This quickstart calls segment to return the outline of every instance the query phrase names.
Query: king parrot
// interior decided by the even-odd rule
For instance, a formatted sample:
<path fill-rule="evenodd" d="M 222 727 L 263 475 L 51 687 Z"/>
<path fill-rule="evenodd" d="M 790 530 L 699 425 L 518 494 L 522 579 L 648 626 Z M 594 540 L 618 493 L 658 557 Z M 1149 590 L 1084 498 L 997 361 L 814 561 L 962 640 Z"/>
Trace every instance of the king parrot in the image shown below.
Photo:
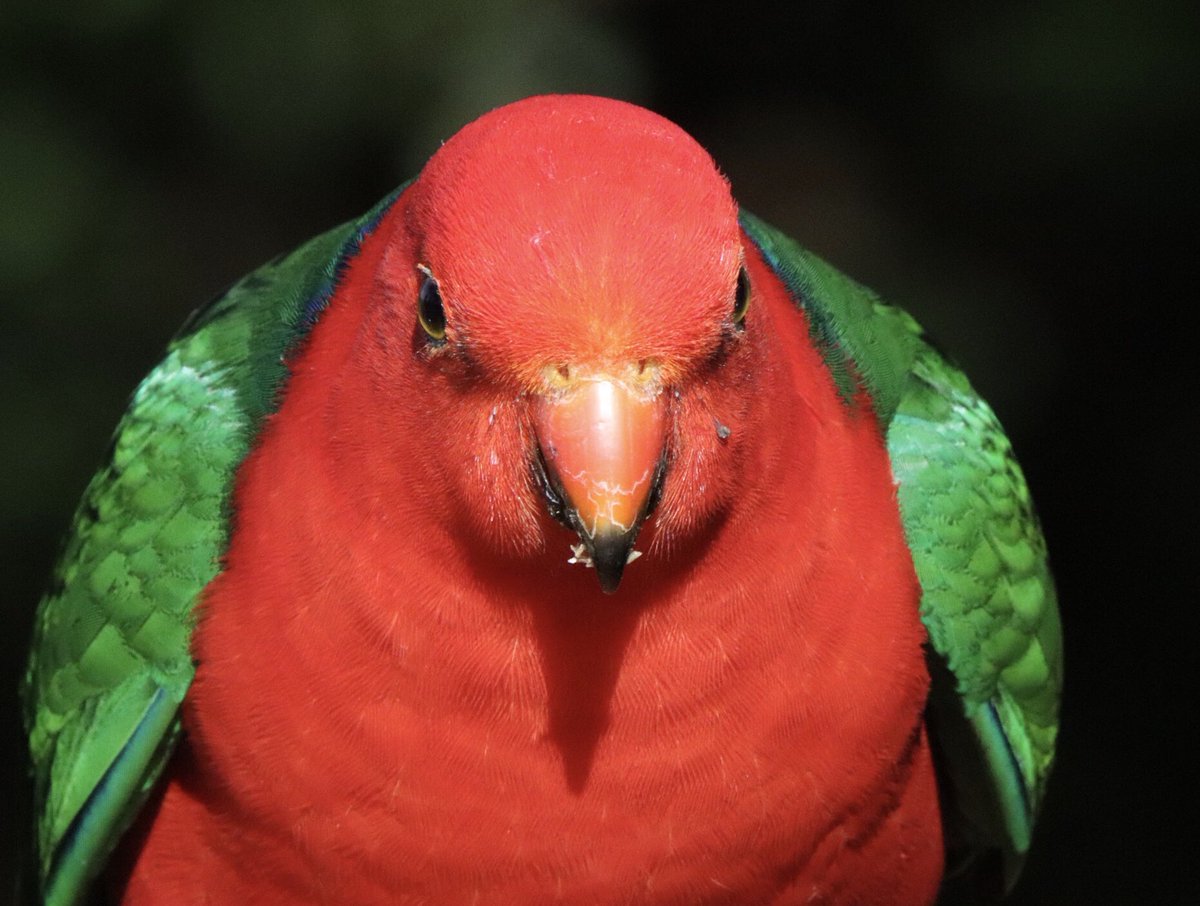
<path fill-rule="evenodd" d="M 444 143 L 417 177 L 365 214 L 253 272 L 191 317 L 133 396 L 106 463 L 88 487 L 37 622 L 24 699 L 36 785 L 40 886 L 46 904 L 75 904 L 97 895 L 125 904 L 410 903 L 931 903 L 948 876 L 1002 892 L 1024 859 L 1053 758 L 1061 680 L 1060 624 L 1045 549 L 1024 479 L 991 409 L 909 318 L 737 205 L 709 154 L 672 122 L 625 102 L 582 96 L 537 96 L 489 112 Z"/>

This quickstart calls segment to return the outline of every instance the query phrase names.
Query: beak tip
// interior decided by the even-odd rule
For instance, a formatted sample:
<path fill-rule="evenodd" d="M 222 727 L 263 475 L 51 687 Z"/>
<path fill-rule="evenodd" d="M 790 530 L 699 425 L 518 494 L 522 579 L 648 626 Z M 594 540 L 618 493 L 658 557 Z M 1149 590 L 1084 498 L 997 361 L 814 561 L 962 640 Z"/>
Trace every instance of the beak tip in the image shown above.
<path fill-rule="evenodd" d="M 606 581 L 604 576 L 600 576 L 600 587 L 602 592 L 607 595 L 615 595 L 618 589 L 620 580 L 619 577 L 610 581 Z"/>
<path fill-rule="evenodd" d="M 601 533 L 591 540 L 590 548 L 594 566 L 603 592 L 607 594 L 615 594 L 618 589 L 628 558 L 629 551 L 635 539 L 636 532 L 624 532 Z"/>

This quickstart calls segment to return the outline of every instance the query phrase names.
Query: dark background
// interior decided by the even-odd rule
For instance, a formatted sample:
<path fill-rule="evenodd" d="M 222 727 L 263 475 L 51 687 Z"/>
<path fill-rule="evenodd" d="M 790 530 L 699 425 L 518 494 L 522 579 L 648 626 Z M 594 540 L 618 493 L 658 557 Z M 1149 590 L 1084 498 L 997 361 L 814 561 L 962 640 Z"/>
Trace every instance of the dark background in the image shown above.
<path fill-rule="evenodd" d="M 1038 3 L 467 2 L 214 1 L 189 6 L 153 0 L 53 4 L 4 0 L 0 18 L 0 542 L 2 554 L 0 892 L 28 833 L 23 744 L 14 700 L 33 612 L 62 532 L 130 391 L 190 309 L 262 261 L 363 210 L 416 170 L 442 139 L 488 108 L 531 93 L 587 90 L 649 105 L 694 133 L 726 170 L 742 203 L 915 314 L 961 362 L 1010 430 L 1036 494 L 1059 579 L 1069 670 L 1059 764 L 1016 903 L 1198 903 L 1193 760 L 1179 729 L 1194 723 L 1193 640 L 1195 535 L 1181 513 L 1195 508 L 1182 433 L 1196 411 L 1190 360 L 1169 352 L 1182 309 L 1195 305 L 1197 157 L 1183 137 L 1200 126 L 1200 18 L 1192 1 L 1044 0 Z"/>

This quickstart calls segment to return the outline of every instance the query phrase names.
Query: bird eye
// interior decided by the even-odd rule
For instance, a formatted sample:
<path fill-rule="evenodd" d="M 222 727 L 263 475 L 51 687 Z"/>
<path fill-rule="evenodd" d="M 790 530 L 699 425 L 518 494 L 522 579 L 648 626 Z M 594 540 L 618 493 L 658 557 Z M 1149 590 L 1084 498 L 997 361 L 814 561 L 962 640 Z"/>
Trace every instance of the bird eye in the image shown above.
<path fill-rule="evenodd" d="M 743 328 L 750 298 L 750 287 L 747 269 L 743 267 L 739 270 L 732 316 L 733 325 Z"/>
<path fill-rule="evenodd" d="M 428 268 L 418 264 L 418 268 L 422 275 L 418 295 L 418 319 L 421 326 L 431 341 L 439 344 L 445 342 L 446 330 L 446 323 L 442 300 L 438 283 Z"/>

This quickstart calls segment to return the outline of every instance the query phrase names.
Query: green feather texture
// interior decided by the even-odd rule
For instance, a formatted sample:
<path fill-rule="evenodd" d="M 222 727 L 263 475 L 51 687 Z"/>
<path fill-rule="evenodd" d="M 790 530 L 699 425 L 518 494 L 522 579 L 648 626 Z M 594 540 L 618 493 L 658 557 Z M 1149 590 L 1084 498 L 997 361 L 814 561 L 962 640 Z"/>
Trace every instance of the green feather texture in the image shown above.
<path fill-rule="evenodd" d="M 974 392 L 966 378 L 927 342 L 919 325 L 901 309 L 890 306 L 754 216 L 743 212 L 742 225 L 806 314 L 811 336 L 849 405 L 866 390 L 886 439 L 905 531 L 922 591 L 921 614 L 932 646 L 930 723 L 939 757 L 939 779 L 945 801 L 950 869 L 988 852 L 999 854 L 1002 887 L 1012 886 L 1023 859 L 1053 761 L 1062 678 L 1062 648 L 1058 609 L 1044 541 L 1025 481 L 1008 440 L 987 403 Z"/>
<path fill-rule="evenodd" d="M 58 906 L 79 903 L 154 786 L 180 732 L 178 710 L 194 674 L 189 645 L 196 604 L 219 567 L 231 527 L 230 498 L 235 475 L 287 380 L 286 358 L 320 315 L 345 264 L 403 187 L 357 221 L 340 226 L 247 276 L 189 320 L 160 363 L 138 387 L 114 437 L 111 458 L 88 486 L 37 621 L 24 698 L 37 790 L 39 863 L 45 902 Z M 994 416 L 964 378 L 927 344 L 917 324 L 750 214 L 742 213 L 743 226 L 806 314 L 811 334 L 848 406 L 868 398 L 887 440 L 905 528 L 923 593 L 921 611 L 933 650 L 930 722 L 940 749 L 939 781 L 948 791 L 947 823 L 951 846 L 1000 852 L 1007 881 L 1018 871 L 1052 764 L 1062 670 L 1058 614 L 1041 535 L 1020 470 Z"/>
<path fill-rule="evenodd" d="M 235 472 L 250 448 L 262 419 L 274 410 L 286 373 L 285 357 L 306 332 L 330 296 L 339 271 L 399 192 L 357 221 L 336 228 L 245 277 L 189 319 L 160 364 L 141 383 L 115 433 L 110 460 L 90 482 L 73 523 L 50 590 L 40 604 L 24 693 L 26 722 L 35 774 L 39 865 L 46 904 L 77 904 L 153 787 L 179 734 L 178 710 L 195 672 L 189 649 L 195 606 L 205 586 L 217 573 L 230 528 L 229 503 Z"/>

